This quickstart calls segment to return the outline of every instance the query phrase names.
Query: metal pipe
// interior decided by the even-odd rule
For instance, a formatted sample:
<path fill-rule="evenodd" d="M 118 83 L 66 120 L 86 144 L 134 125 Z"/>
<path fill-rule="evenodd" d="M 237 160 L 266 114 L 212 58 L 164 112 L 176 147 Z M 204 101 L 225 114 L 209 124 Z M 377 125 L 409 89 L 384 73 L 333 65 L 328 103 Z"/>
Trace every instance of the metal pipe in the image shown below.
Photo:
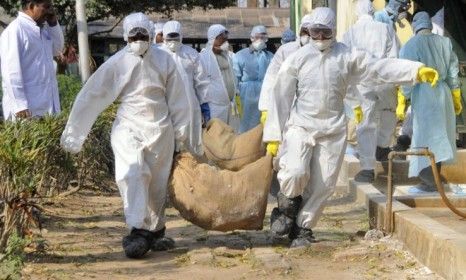
<path fill-rule="evenodd" d="M 393 221 L 394 219 L 394 214 L 392 210 L 393 196 L 393 160 L 395 156 L 424 156 L 430 158 L 431 164 L 432 169 L 436 186 L 438 191 L 441 196 L 442 200 L 449 209 L 456 214 L 462 218 L 466 218 L 466 213 L 459 210 L 451 203 L 445 193 L 445 190 L 440 178 L 440 175 L 436 163 L 434 154 L 426 148 L 422 148 L 422 149 L 418 151 L 398 152 L 393 151 L 389 153 L 388 158 L 389 162 L 388 167 L 387 192 L 387 197 L 385 213 L 384 226 L 384 231 L 387 233 L 392 233 L 394 225 Z"/>

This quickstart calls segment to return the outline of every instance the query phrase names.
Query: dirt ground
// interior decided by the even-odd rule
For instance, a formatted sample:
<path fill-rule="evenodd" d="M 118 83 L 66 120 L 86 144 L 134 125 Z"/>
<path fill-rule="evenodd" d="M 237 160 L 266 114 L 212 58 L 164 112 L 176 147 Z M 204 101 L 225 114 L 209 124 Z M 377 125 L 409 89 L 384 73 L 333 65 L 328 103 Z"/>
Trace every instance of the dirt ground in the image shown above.
<path fill-rule="evenodd" d="M 121 240 L 127 231 L 124 224 L 121 201 L 117 192 L 101 195 L 85 191 L 72 196 L 57 200 L 46 205 L 47 212 L 44 216 L 44 228 L 41 239 L 28 249 L 27 262 L 23 272 L 22 279 L 223 279 L 422 279 L 441 279 L 419 263 L 394 240 L 387 238 L 377 241 L 366 241 L 363 237 L 368 228 L 369 222 L 364 207 L 343 196 L 333 196 L 315 232 L 318 242 L 305 249 L 288 249 L 286 242 L 277 242 L 270 237 L 269 228 L 269 214 L 275 203 L 271 198 L 268 208 L 264 231 L 238 231 L 227 233 L 206 231 L 180 218 L 177 211 L 173 208 L 167 209 L 167 235 L 174 238 L 177 243 L 177 248 L 168 252 L 150 252 L 143 260 L 128 260 L 122 251 Z"/>

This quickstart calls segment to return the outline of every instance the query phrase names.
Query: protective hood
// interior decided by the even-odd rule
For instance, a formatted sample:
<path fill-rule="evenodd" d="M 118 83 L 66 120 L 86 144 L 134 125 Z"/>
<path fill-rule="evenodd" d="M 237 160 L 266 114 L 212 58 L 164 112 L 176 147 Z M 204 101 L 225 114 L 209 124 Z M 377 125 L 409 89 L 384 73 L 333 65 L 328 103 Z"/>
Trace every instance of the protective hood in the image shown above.
<path fill-rule="evenodd" d="M 224 26 L 220 24 L 215 24 L 211 26 L 210 26 L 207 33 L 208 40 L 211 44 L 215 39 L 215 38 L 226 31 L 228 32 L 228 31 L 225 26 Z"/>
<path fill-rule="evenodd" d="M 158 22 L 154 24 L 154 34 L 156 35 L 163 32 L 164 23 L 162 22 Z"/>
<path fill-rule="evenodd" d="M 427 29 L 431 30 L 433 29 L 433 25 L 430 17 L 428 13 L 426 12 L 417 12 L 413 19 L 412 27 L 415 34 L 419 31 L 423 29 Z"/>
<path fill-rule="evenodd" d="M 356 8 L 356 13 L 358 17 L 361 17 L 365 15 L 370 15 L 371 17 L 374 13 L 374 9 L 371 1 L 369 0 L 358 0 Z"/>
<path fill-rule="evenodd" d="M 265 27 L 266 26 L 259 25 L 258 26 L 254 26 L 251 32 L 251 37 L 253 37 L 257 35 L 258 34 L 267 33 L 267 31 Z"/>
<path fill-rule="evenodd" d="M 125 41 L 128 41 L 128 37 L 131 30 L 135 28 L 142 28 L 146 30 L 148 32 L 150 41 L 152 41 L 154 37 L 154 24 L 150 21 L 148 17 L 142 13 L 133 13 L 125 17 L 123 24 L 124 38 Z"/>
<path fill-rule="evenodd" d="M 166 22 L 163 28 L 163 37 L 167 39 L 167 35 L 171 33 L 178 33 L 180 36 L 181 38 L 182 34 L 182 29 L 181 24 L 177 21 L 170 21 Z"/>
<path fill-rule="evenodd" d="M 318 25 L 324 26 L 327 28 L 334 30 L 336 29 L 336 20 L 334 11 L 332 9 L 325 7 L 319 7 L 315 9 L 314 9 L 310 17 L 310 27 Z"/>
<path fill-rule="evenodd" d="M 282 44 L 283 44 L 294 41 L 296 40 L 296 36 L 294 32 L 290 29 L 289 28 L 285 30 L 282 35 Z"/>

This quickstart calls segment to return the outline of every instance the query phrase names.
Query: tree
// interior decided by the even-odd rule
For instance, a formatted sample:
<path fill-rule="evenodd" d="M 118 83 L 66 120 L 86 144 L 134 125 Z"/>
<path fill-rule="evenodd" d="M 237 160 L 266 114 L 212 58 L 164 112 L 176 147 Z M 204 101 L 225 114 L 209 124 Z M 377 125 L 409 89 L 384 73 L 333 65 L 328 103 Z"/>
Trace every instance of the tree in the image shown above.
<path fill-rule="evenodd" d="M 117 25 L 128 14 L 135 11 L 148 13 L 152 13 L 156 12 L 165 14 L 169 19 L 174 11 L 183 10 L 190 10 L 197 7 L 204 9 L 219 9 L 234 5 L 237 0 L 135 0 L 88 0 L 86 4 L 87 12 L 88 22 L 99 20 L 103 20 L 110 17 L 115 17 L 117 20 Z M 64 27 L 65 36 L 67 43 L 75 43 L 76 39 L 76 25 L 75 0 L 52 0 L 56 9 L 60 24 Z M 16 16 L 20 7 L 21 0 L 0 0 L 0 5 L 9 16 Z M 113 28 L 107 31 L 111 32 Z"/>

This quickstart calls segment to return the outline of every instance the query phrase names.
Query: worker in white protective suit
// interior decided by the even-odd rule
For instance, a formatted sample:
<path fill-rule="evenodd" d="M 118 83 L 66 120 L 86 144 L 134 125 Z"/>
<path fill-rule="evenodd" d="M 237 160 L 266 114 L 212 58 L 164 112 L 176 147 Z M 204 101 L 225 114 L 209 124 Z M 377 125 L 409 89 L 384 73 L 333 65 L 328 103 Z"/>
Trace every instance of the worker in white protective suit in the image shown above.
<path fill-rule="evenodd" d="M 453 163 L 456 159 L 456 119 L 455 114 L 459 115 L 462 110 L 462 100 L 460 88 L 460 81 L 458 77 L 459 69 L 458 57 L 454 52 L 449 38 L 438 35 L 432 33 L 433 26 L 429 14 L 425 12 L 417 12 L 414 17 L 412 25 L 415 36 L 409 40 L 400 52 L 400 57 L 423 63 L 438 70 L 440 78 L 437 88 L 432 88 L 423 84 L 403 87 L 403 94 L 411 100 L 411 105 L 413 121 L 413 133 L 411 145 L 413 149 L 427 147 L 434 154 L 439 170 L 442 163 Z M 425 157 L 410 157 L 409 176 L 413 177 L 418 176 L 422 183 L 411 189 L 410 192 L 429 192 L 436 191 L 435 183 L 430 160 Z M 397 112 L 402 115 L 406 106 L 404 98 L 398 106 Z"/>
<path fill-rule="evenodd" d="M 376 154 L 376 150 L 389 150 L 390 145 L 394 137 L 397 121 L 395 113 L 391 108 L 396 108 L 396 89 L 394 85 L 389 84 L 376 87 L 366 87 L 361 84 L 350 85 L 348 91 L 357 91 L 357 96 L 362 97 L 361 105 L 364 116 L 356 131 L 357 135 L 359 158 L 361 167 L 361 171 L 354 177 L 357 182 L 373 183 L 375 176 Z M 386 24 L 373 20 L 374 9 L 370 0 L 358 0 L 356 10 L 358 18 L 357 22 L 344 34 L 343 41 L 348 47 L 367 52 L 372 55 L 374 59 L 391 58 L 397 58 L 399 50 L 397 43 L 396 32 Z M 384 153 L 384 157 L 377 158 L 377 160 L 385 160 L 388 153 Z"/>
<path fill-rule="evenodd" d="M 60 105 L 57 80 L 53 57 L 60 55 L 64 45 L 64 39 L 62 31 L 50 0 L 40 1 L 23 0 L 22 5 L 22 10 L 18 12 L 18 16 L 4 30 L 0 38 L 0 52 L 3 98 L 2 103 L 4 120 L 12 120 L 58 114 L 60 110 Z"/>
<path fill-rule="evenodd" d="M 346 143 L 346 117 L 344 113 L 344 100 L 349 83 L 361 83 L 367 86 L 389 83 L 396 84 L 413 84 L 420 80 L 434 83 L 437 74 L 434 69 L 427 68 L 421 63 L 397 59 L 374 59 L 367 53 L 350 49 L 343 44 L 335 41 L 335 14 L 331 9 L 321 7 L 313 10 L 310 22 L 310 31 L 311 43 L 301 48 L 284 62 L 277 76 L 277 81 L 274 87 L 267 119 L 265 123 L 263 139 L 267 144 L 267 152 L 275 156 L 280 142 L 278 181 L 280 185 L 280 192 L 278 196 L 278 207 L 273 210 L 271 217 L 271 231 L 277 235 L 290 237 L 292 247 L 308 246 L 314 240 L 312 230 L 321 215 L 325 202 L 333 193 L 344 154 Z"/>
<path fill-rule="evenodd" d="M 209 81 L 203 66 L 200 61 L 200 56 L 198 52 L 189 46 L 182 44 L 182 29 L 181 24 L 177 21 L 169 21 L 164 24 L 163 32 L 164 42 L 161 48 L 169 53 L 175 61 L 179 72 L 183 80 L 188 102 L 190 106 L 186 108 L 190 116 L 190 125 L 188 143 L 187 149 L 192 153 L 199 156 L 203 154 L 202 136 L 202 125 L 210 120 L 210 111 L 207 98 L 207 92 Z"/>
<path fill-rule="evenodd" d="M 215 24 L 209 27 L 207 35 L 208 39 L 207 45 L 200 53 L 202 63 L 208 75 L 209 83 L 207 94 L 207 98 L 210 110 L 211 118 L 217 118 L 228 124 L 238 132 L 239 126 L 239 119 L 241 111 L 241 106 L 237 88 L 236 80 L 233 68 L 232 55 L 229 50 L 228 36 L 229 32 L 223 25 Z"/>
<path fill-rule="evenodd" d="M 300 31 L 299 36 L 296 41 L 290 42 L 279 47 L 279 48 L 273 57 L 266 72 L 260 94 L 259 100 L 258 107 L 261 112 L 261 123 L 264 124 L 267 116 L 268 107 L 271 91 L 275 83 L 277 76 L 279 70 L 284 60 L 303 46 L 308 44 L 310 42 L 309 25 L 310 15 L 306 15 L 301 19 Z"/>
<path fill-rule="evenodd" d="M 158 23 L 154 23 L 154 34 L 155 34 L 154 38 L 154 42 L 157 46 L 161 46 L 163 42 L 163 31 L 164 23 L 162 22 L 156 22 Z"/>
<path fill-rule="evenodd" d="M 174 241 L 164 237 L 165 229 L 165 217 L 164 213 L 168 180 L 171 170 L 174 151 L 181 151 L 187 139 L 190 119 L 186 109 L 189 105 L 185 94 L 183 81 L 178 73 L 176 64 L 169 54 L 152 44 L 153 36 L 153 24 L 143 13 L 135 13 L 127 16 L 123 22 L 124 38 L 128 43 L 126 47 L 107 60 L 89 79 L 77 96 L 61 139 L 61 144 L 64 149 L 73 153 L 79 152 L 95 120 L 100 113 L 117 99 L 120 103 L 111 134 L 111 143 L 115 158 L 115 178 L 122 197 L 126 222 L 131 234 L 124 237 L 122 243 L 126 256 L 130 258 L 140 258 L 150 249 L 161 250 L 173 247 Z"/>
<path fill-rule="evenodd" d="M 251 42 L 250 46 L 241 50 L 234 55 L 233 60 L 234 71 L 238 82 L 241 101 L 243 111 L 242 113 L 239 132 L 243 133 L 257 126 L 260 121 L 260 112 L 258 108 L 259 97 L 267 69 L 273 57 L 272 53 L 266 49 L 266 44 L 268 40 L 267 30 L 264 26 L 258 25 L 252 29 L 250 38 Z"/>

